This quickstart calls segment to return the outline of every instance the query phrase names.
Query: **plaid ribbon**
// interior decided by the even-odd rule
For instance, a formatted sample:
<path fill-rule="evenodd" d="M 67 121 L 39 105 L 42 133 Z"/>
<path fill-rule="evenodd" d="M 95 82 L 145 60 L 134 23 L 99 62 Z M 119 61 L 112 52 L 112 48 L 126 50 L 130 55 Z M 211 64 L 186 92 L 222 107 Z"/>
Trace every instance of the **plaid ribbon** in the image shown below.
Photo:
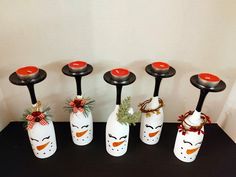
<path fill-rule="evenodd" d="M 28 121 L 27 129 L 32 129 L 36 121 L 37 122 L 38 122 L 42 125 L 46 125 L 49 123 L 45 120 L 45 116 L 46 117 L 44 113 L 42 113 L 38 114 L 40 115 L 34 116 L 31 114 L 27 115 L 26 120 L 28 120 Z"/>

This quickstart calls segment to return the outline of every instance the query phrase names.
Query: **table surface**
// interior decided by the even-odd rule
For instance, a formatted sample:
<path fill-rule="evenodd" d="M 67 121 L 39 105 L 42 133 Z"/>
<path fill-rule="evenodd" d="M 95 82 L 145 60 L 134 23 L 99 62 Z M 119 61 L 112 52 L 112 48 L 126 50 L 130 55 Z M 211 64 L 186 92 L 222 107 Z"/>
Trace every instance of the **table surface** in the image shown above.
<path fill-rule="evenodd" d="M 11 122 L 0 134 L 0 177 L 15 177 L 19 176 L 28 177 L 58 177 L 62 176 L 69 177 L 82 177 L 86 176 L 91 177 L 97 176 L 106 177 L 127 177 L 125 176 L 150 177 L 154 176 L 163 177 L 170 177 L 174 176 L 183 177 L 236 177 L 236 145 L 224 132 L 217 124 L 206 125 L 206 134 L 197 158 L 193 163 L 185 163 L 179 160 L 174 156 L 173 151 L 174 144 L 177 131 L 177 123 L 165 123 L 163 127 L 161 138 L 158 144 L 154 145 L 147 145 L 141 142 L 139 138 L 139 124 L 130 127 L 130 134 L 129 147 L 127 152 L 124 156 L 118 157 L 113 157 L 108 154 L 105 149 L 105 123 L 94 123 L 94 139 L 88 146 L 77 146 L 73 144 L 71 137 L 69 122 L 54 123 L 56 133 L 58 149 L 54 155 L 47 159 L 37 159 L 33 154 L 28 138 L 27 132 L 25 131 L 21 122 Z"/>

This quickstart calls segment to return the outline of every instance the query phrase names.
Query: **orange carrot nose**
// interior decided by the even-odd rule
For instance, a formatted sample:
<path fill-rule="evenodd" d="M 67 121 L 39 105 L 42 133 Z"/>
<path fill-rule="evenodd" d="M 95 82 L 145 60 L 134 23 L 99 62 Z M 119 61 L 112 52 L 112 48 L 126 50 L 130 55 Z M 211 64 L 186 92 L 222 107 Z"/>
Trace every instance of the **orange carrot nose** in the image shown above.
<path fill-rule="evenodd" d="M 186 153 L 189 154 L 191 154 L 197 151 L 199 148 L 195 148 L 193 149 L 187 149 Z"/>
<path fill-rule="evenodd" d="M 122 142 L 113 142 L 113 147 L 116 147 L 122 144 L 124 141 L 120 141 Z"/>
<path fill-rule="evenodd" d="M 79 137 L 83 136 L 88 130 L 84 130 L 86 131 L 78 132 L 77 131 L 76 136 Z"/>
<path fill-rule="evenodd" d="M 47 143 L 36 147 L 38 151 L 39 150 L 40 151 L 46 147 L 49 143 L 50 142 Z"/>
<path fill-rule="evenodd" d="M 157 132 L 149 133 L 149 137 L 153 137 L 160 131 L 155 131 Z"/>

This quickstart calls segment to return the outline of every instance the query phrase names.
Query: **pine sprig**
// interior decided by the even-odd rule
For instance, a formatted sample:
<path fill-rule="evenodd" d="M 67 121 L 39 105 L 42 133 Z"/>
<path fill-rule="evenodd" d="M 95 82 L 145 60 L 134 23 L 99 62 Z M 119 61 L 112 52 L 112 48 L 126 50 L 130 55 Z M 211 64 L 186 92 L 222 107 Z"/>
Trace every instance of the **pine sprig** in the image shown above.
<path fill-rule="evenodd" d="M 88 97 L 86 98 L 81 98 L 67 99 L 65 104 L 64 109 L 70 113 L 72 112 L 76 113 L 78 112 L 82 112 L 86 118 L 87 116 L 88 118 L 89 111 L 90 113 L 93 108 L 93 105 L 95 101 L 95 100 L 92 99 Z"/>
<path fill-rule="evenodd" d="M 124 99 L 119 107 L 117 115 L 118 119 L 119 122 L 123 124 L 127 124 L 131 125 L 131 124 L 135 125 L 135 123 L 139 120 L 141 116 L 141 112 L 140 111 L 136 112 L 132 113 L 134 114 L 129 113 L 129 111 L 131 107 L 131 97 L 126 97 L 128 98 Z"/>

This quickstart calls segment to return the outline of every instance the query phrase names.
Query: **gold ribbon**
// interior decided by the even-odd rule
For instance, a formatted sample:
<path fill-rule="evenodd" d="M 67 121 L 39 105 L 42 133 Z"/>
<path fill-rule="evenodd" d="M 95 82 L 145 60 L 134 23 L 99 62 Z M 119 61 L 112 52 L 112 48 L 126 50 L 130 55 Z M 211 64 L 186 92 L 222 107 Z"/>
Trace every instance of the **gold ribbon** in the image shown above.
<path fill-rule="evenodd" d="M 41 103 L 42 102 L 38 101 L 37 102 L 34 106 L 33 104 L 33 109 L 32 110 L 33 112 L 37 112 L 41 111 Z"/>

